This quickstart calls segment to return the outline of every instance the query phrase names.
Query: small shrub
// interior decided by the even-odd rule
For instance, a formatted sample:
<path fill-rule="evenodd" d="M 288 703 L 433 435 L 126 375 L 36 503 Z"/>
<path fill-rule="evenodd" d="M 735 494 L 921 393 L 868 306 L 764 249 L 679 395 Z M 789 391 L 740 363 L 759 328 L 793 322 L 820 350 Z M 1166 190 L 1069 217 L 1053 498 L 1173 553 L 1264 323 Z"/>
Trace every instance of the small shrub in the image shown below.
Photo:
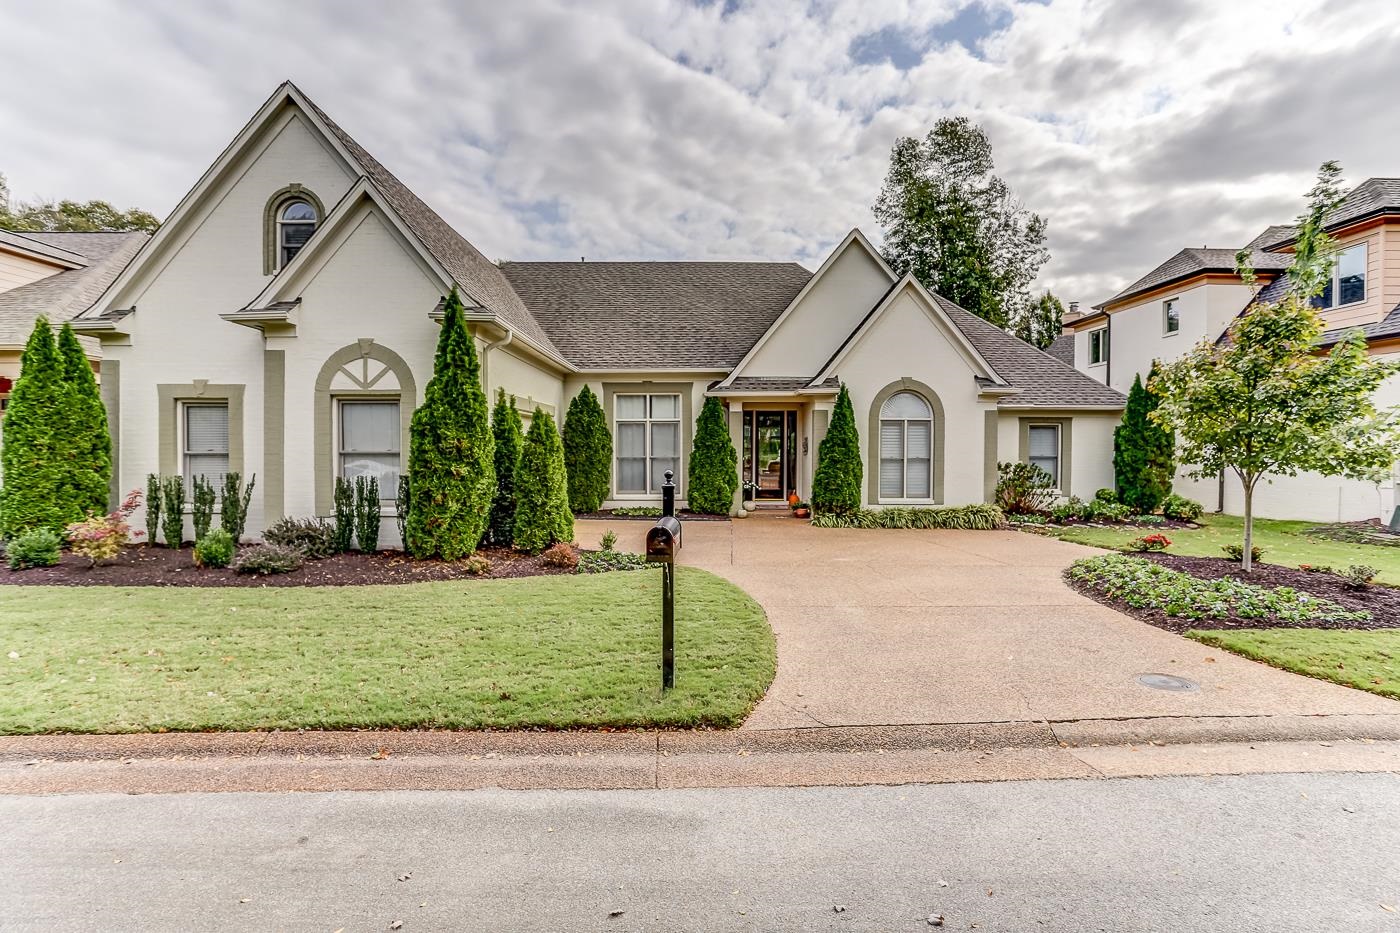
<path fill-rule="evenodd" d="M 147 476 L 146 485 L 145 508 L 145 519 L 146 537 L 148 544 L 152 546 L 156 545 L 160 528 L 162 489 L 161 478 L 158 474 L 152 473 Z"/>
<path fill-rule="evenodd" d="M 562 542 L 558 542 L 545 549 L 541 554 L 541 559 L 546 565 L 563 568 L 573 568 L 577 566 L 579 559 L 578 555 L 570 544 Z"/>
<path fill-rule="evenodd" d="M 1221 547 L 1222 551 L 1232 560 L 1236 562 L 1242 562 L 1244 549 L 1242 544 L 1228 544 Z M 1251 558 L 1252 562 L 1256 562 L 1260 561 L 1264 552 L 1259 546 L 1251 546 Z"/>
<path fill-rule="evenodd" d="M 211 528 L 217 497 L 213 484 L 200 473 L 193 478 L 191 497 L 191 513 L 194 536 L 196 544 L 206 536 Z"/>
<path fill-rule="evenodd" d="M 1302 571 L 1312 573 L 1334 573 L 1333 569 L 1330 565 L 1316 564 L 1300 564 L 1298 568 Z"/>
<path fill-rule="evenodd" d="M 128 520 L 132 512 L 141 504 L 141 494 L 139 490 L 132 490 L 118 509 L 106 515 L 89 514 L 84 521 L 69 524 L 66 529 L 71 551 L 75 554 L 88 558 L 94 567 L 99 561 L 115 559 L 132 536 Z"/>
<path fill-rule="evenodd" d="M 300 568 L 304 560 L 303 553 L 295 547 L 277 544 L 262 544 L 240 549 L 229 565 L 236 573 L 250 575 L 268 575 L 289 573 Z"/>
<path fill-rule="evenodd" d="M 333 545 L 335 553 L 344 553 L 352 549 L 356 518 L 355 505 L 355 489 L 353 483 L 341 477 L 336 477 L 333 494 L 333 500 L 335 516 L 334 523 Z"/>
<path fill-rule="evenodd" d="M 264 539 L 269 544 L 293 548 L 309 559 L 320 559 L 336 553 L 336 528 L 324 519 L 317 517 L 298 519 L 287 517 L 276 522 L 264 532 Z"/>
<path fill-rule="evenodd" d="M 610 552 L 614 551 L 617 543 L 617 536 L 610 528 L 602 534 L 600 541 L 600 549 L 605 552 Z"/>
<path fill-rule="evenodd" d="M 579 556 L 576 572 L 582 574 L 590 574 L 614 571 L 629 571 L 646 569 L 661 564 L 649 564 L 644 555 L 612 550 L 600 550 L 598 551 L 584 551 Z"/>
<path fill-rule="evenodd" d="M 1136 551 L 1162 551 L 1171 545 L 1171 540 L 1161 533 L 1155 533 L 1136 538 L 1127 545 L 1128 549 Z"/>
<path fill-rule="evenodd" d="M 1378 572 L 1376 568 L 1366 565 L 1350 565 L 1338 574 L 1350 587 L 1358 590 L 1367 588 L 1373 581 Z"/>
<path fill-rule="evenodd" d="M 992 505 L 976 504 L 959 507 L 925 508 L 887 508 L 879 510 L 862 509 L 847 513 L 819 512 L 814 514 L 811 523 L 814 527 L 831 528 L 865 528 L 991 530 L 1000 527 L 1005 519 L 1001 510 Z"/>
<path fill-rule="evenodd" d="M 227 567 L 233 559 L 236 544 L 230 533 L 221 528 L 209 531 L 204 537 L 196 541 L 194 549 L 194 561 L 197 566 L 208 568 L 220 568 Z"/>
<path fill-rule="evenodd" d="M 1204 512 L 1204 508 L 1201 503 L 1183 496 L 1173 493 L 1164 500 L 1161 510 L 1165 517 L 1172 520 L 1193 522 L 1199 519 Z"/>
<path fill-rule="evenodd" d="M 1119 498 L 1115 490 L 1106 487 L 1096 490 L 1093 501 L 1097 502 L 1115 504 L 1119 503 Z"/>
<path fill-rule="evenodd" d="M 246 527 L 247 514 L 256 479 L 255 474 L 250 478 L 246 487 L 242 485 L 240 472 L 227 473 L 224 480 L 220 510 L 220 523 L 222 528 L 229 533 L 235 542 L 241 540 Z"/>
<path fill-rule="evenodd" d="M 1037 465 L 1019 462 L 998 463 L 998 479 L 995 491 L 995 503 L 1008 515 L 1039 513 L 1047 512 L 1055 498 L 1053 477 Z"/>
<path fill-rule="evenodd" d="M 410 478 L 408 472 L 402 472 L 399 477 L 395 505 L 396 518 L 401 547 L 406 551 L 406 528 L 409 514 L 411 489 Z"/>
<path fill-rule="evenodd" d="M 1096 498 L 1088 504 L 1088 516 L 1091 520 L 1109 522 L 1121 522 L 1127 520 L 1131 514 L 1131 508 L 1125 505 Z"/>
<path fill-rule="evenodd" d="M 1164 524 L 1166 520 L 1163 516 L 1152 514 L 1131 515 L 1128 520 L 1130 523 L 1138 525 L 1159 525 Z"/>
<path fill-rule="evenodd" d="M 372 476 L 360 476 L 355 479 L 355 501 L 354 516 L 355 532 L 359 549 L 367 554 L 377 552 L 381 521 L 381 506 L 378 479 Z"/>
<path fill-rule="evenodd" d="M 176 475 L 161 478 L 161 524 L 166 547 L 179 548 L 183 544 L 184 523 L 184 481 L 182 476 Z"/>
<path fill-rule="evenodd" d="M 492 566 L 491 561 L 486 557 L 479 553 L 473 553 L 464 559 L 462 563 L 463 568 L 471 575 L 482 576 L 489 574 Z"/>
<path fill-rule="evenodd" d="M 9 541 L 5 550 L 8 565 L 12 571 L 35 567 L 44 567 L 57 565 L 60 558 L 60 538 L 54 531 L 44 528 L 40 528 L 22 533 Z"/>
<path fill-rule="evenodd" d="M 1034 513 L 1025 513 L 1023 514 L 1013 514 L 1006 517 L 1009 523 L 1015 525 L 1045 525 L 1050 521 L 1045 515 Z"/>
<path fill-rule="evenodd" d="M 1089 505 L 1076 496 L 1071 496 L 1064 502 L 1055 504 L 1050 510 L 1051 518 L 1055 523 L 1063 523 L 1075 520 L 1086 520 L 1089 516 Z"/>
<path fill-rule="evenodd" d="M 621 507 L 612 509 L 612 514 L 616 516 L 625 517 L 659 517 L 663 514 L 661 507 L 647 506 L 633 506 L 631 507 Z"/>

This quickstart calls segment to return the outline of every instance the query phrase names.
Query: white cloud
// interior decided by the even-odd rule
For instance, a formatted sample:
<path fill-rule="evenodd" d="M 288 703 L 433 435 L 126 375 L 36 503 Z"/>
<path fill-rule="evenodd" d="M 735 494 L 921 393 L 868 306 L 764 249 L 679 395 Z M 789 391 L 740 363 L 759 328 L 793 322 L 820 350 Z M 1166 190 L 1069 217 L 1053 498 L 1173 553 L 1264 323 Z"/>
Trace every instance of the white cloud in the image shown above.
<path fill-rule="evenodd" d="M 978 15 L 959 15 L 961 0 L 756 0 L 739 4 L 644 0 L 380 4 L 340 2 L 10 3 L 3 14 L 7 48 L 0 74 L 0 164 L 17 196 L 100 197 L 165 213 L 173 206 L 271 90 L 289 76 L 485 252 L 499 258 L 794 258 L 812 265 L 853 224 L 877 232 L 870 214 L 895 137 L 925 132 L 940 115 L 965 113 L 988 127 L 1000 169 L 1025 203 L 1049 219 L 1053 259 L 1042 278 L 1066 298 L 1098 301 L 1185 245 L 1239 245 L 1265 224 L 1289 220 L 1319 161 L 1337 157 L 1353 179 L 1400 172 L 1387 107 L 1400 67 L 1400 10 L 1387 0 L 1242 2 L 1132 0 L 987 1 Z"/>

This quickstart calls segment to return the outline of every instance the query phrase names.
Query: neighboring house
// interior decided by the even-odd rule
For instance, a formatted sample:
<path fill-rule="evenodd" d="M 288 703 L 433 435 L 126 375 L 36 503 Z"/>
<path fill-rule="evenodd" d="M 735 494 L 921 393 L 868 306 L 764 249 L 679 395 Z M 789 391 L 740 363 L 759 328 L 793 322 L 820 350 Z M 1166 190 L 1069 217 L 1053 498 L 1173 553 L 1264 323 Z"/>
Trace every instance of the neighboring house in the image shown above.
<path fill-rule="evenodd" d="M 44 314 L 57 326 L 91 305 L 128 263 L 148 237 L 143 233 L 72 233 L 0 231 L 0 412 L 4 409 L 9 392 L 19 374 L 21 354 L 38 315 Z M 94 365 L 101 356 L 98 341 L 82 337 L 82 343 Z"/>
<path fill-rule="evenodd" d="M 761 501 L 808 495 L 817 454 L 841 382 L 851 389 L 865 461 L 864 501 L 871 506 L 966 504 L 991 498 L 998 460 L 1034 460 L 1053 472 L 1062 490 L 1086 496 L 1111 482 L 1111 436 L 1124 404 L 1123 396 L 892 272 L 859 231 L 852 231 L 814 274 L 791 262 L 490 262 L 289 82 L 275 92 L 100 299 L 73 323 L 103 343 L 102 388 L 109 408 L 115 458 L 114 494 L 144 486 L 147 473 L 258 474 L 249 533 L 285 515 L 331 514 L 335 477 L 375 474 L 388 501 L 407 462 L 410 418 L 430 377 L 443 295 L 458 287 L 481 355 L 483 386 L 512 393 L 526 419 L 536 406 L 558 417 L 585 383 L 602 399 L 615 443 L 610 506 L 659 502 L 663 472 L 675 471 L 682 501 L 695 419 L 707 395 L 723 398 L 743 477 Z"/>
<path fill-rule="evenodd" d="M 1251 303 L 1255 294 L 1235 271 L 1235 249 L 1185 248 L 1086 315 L 1066 323 L 1074 342 L 1074 365 L 1082 372 L 1125 392 L 1137 375 L 1146 375 L 1154 360 L 1172 361 L 1203 340 L 1217 341 L 1232 321 Z M 1361 327 L 1373 355 L 1399 359 L 1400 347 L 1400 179 L 1371 178 L 1352 189 L 1324 225 L 1339 247 L 1332 282 L 1317 303 L 1328 327 L 1320 348 L 1331 346 L 1347 331 Z M 1388 520 L 1398 502 L 1393 480 L 1380 485 L 1307 473 L 1293 478 L 1278 478 L 1256 490 L 1255 513 L 1266 517 L 1332 521 L 1382 517 Z M 1259 300 L 1272 300 L 1284 295 L 1295 232 L 1293 226 L 1271 226 L 1246 245 L 1261 285 Z M 1176 489 L 1222 511 L 1238 514 L 1244 506 L 1237 478 L 1194 480 L 1181 475 Z M 1400 380 L 1391 380 L 1379 390 L 1377 402 L 1384 406 L 1400 404 Z"/>

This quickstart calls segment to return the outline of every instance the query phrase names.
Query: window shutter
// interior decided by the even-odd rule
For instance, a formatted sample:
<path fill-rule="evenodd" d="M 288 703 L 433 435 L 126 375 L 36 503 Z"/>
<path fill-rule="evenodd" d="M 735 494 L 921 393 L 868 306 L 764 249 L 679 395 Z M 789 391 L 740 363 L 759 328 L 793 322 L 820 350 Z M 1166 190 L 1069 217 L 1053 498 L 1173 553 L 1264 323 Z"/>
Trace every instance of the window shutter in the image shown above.
<path fill-rule="evenodd" d="M 904 498 L 904 446 L 903 421 L 883 421 L 880 427 L 880 460 L 879 493 L 882 498 Z"/>
<path fill-rule="evenodd" d="M 907 445 L 907 465 L 906 498 L 931 498 L 931 421 L 909 421 L 906 426 L 908 434 Z"/>

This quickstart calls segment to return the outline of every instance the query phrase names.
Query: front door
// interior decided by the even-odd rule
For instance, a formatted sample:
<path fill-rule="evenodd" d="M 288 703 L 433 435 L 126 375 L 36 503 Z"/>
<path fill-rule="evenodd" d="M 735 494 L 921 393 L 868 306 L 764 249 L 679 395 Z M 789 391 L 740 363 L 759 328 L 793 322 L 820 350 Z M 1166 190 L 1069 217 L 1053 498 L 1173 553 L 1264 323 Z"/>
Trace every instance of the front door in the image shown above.
<path fill-rule="evenodd" d="M 796 460 L 795 455 L 796 411 L 747 411 L 745 415 L 745 480 L 752 484 L 754 499 L 784 501 L 795 487 Z"/>

